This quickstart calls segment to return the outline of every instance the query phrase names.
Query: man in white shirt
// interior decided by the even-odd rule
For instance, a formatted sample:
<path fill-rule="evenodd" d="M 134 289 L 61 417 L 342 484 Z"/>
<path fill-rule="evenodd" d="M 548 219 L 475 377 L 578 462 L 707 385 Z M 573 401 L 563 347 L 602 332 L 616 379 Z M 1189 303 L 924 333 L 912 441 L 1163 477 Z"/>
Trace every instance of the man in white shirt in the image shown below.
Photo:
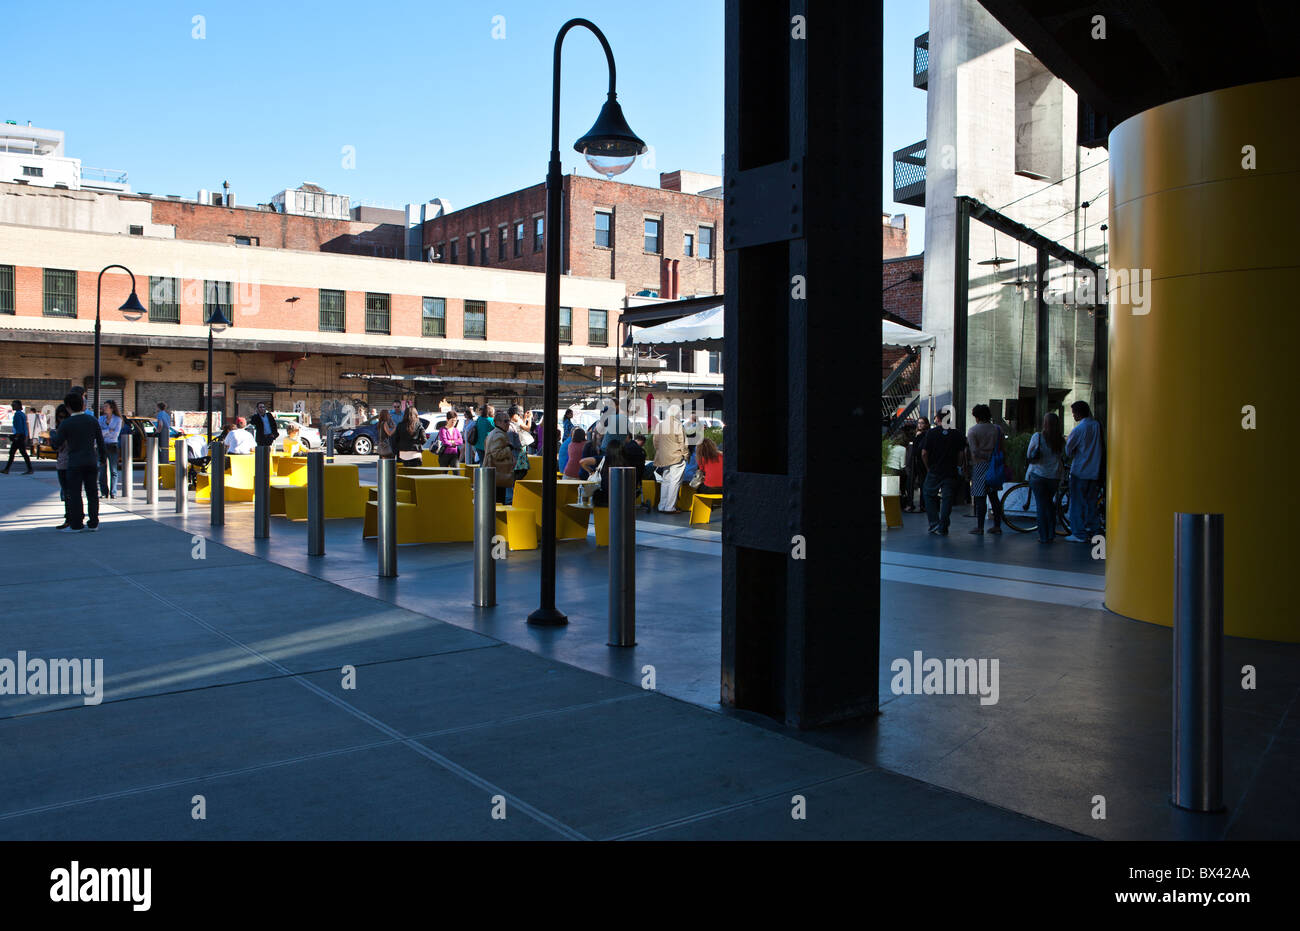
<path fill-rule="evenodd" d="M 235 422 L 235 428 L 228 433 L 224 442 L 228 454 L 234 455 L 249 454 L 253 453 L 256 447 L 256 442 L 251 434 L 245 429 L 246 423 L 243 417 L 238 417 Z"/>

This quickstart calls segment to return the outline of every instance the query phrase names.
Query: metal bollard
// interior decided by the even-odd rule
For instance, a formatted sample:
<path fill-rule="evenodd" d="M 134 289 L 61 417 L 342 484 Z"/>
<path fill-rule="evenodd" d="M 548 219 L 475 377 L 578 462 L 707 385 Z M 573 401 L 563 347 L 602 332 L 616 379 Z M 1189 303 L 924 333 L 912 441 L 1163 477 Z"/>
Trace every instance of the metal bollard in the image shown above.
<path fill-rule="evenodd" d="M 391 458 L 380 458 L 377 463 L 378 482 L 377 503 L 377 526 L 378 576 L 386 578 L 397 577 L 396 512 L 396 461 Z"/>
<path fill-rule="evenodd" d="M 125 427 L 124 432 L 126 437 L 124 446 L 118 447 L 125 450 L 122 460 L 121 472 L 122 490 L 123 497 L 129 501 L 133 499 L 133 489 L 134 475 L 133 462 L 134 458 L 133 449 L 134 438 L 129 427 Z"/>
<path fill-rule="evenodd" d="M 609 646 L 629 647 L 636 645 L 635 634 L 635 519 L 634 494 L 636 486 L 637 470 L 630 467 L 614 467 L 609 470 L 608 540 L 609 546 Z"/>
<path fill-rule="evenodd" d="M 269 539 L 270 514 L 269 509 L 270 470 L 272 450 L 270 446 L 258 445 L 255 450 L 254 515 L 254 539 Z"/>
<path fill-rule="evenodd" d="M 209 477 L 210 509 L 210 522 L 212 526 L 224 526 L 225 508 L 224 488 L 225 448 L 221 441 L 213 441 L 210 445 L 210 459 L 208 467 Z"/>
<path fill-rule="evenodd" d="M 307 552 L 309 556 L 321 556 L 325 555 L 324 516 L 325 505 L 324 476 L 325 452 L 312 452 L 307 455 Z"/>
<path fill-rule="evenodd" d="M 325 451 L 328 462 L 335 462 L 335 427 L 331 426 L 326 429 L 326 447 Z"/>
<path fill-rule="evenodd" d="M 185 439 L 177 439 L 175 443 L 174 480 L 176 494 L 175 501 L 175 512 L 183 516 L 187 515 L 188 499 L 187 454 L 186 443 Z"/>
<path fill-rule="evenodd" d="M 1175 575 L 1173 652 L 1173 716 L 1172 803 L 1178 807 L 1199 812 L 1223 811 L 1222 790 L 1223 755 L 1222 738 L 1223 670 L 1222 661 L 1224 594 L 1223 572 L 1224 560 L 1223 514 L 1175 514 Z"/>
<path fill-rule="evenodd" d="M 475 468 L 473 475 L 474 494 L 474 605 L 481 607 L 496 605 L 496 589 L 495 562 L 492 557 L 492 540 L 495 534 L 495 514 L 496 500 L 495 469 L 489 465 Z"/>
<path fill-rule="evenodd" d="M 145 475 L 146 499 L 147 504 L 155 504 L 158 485 L 158 442 L 156 436 L 146 437 L 146 471 Z"/>

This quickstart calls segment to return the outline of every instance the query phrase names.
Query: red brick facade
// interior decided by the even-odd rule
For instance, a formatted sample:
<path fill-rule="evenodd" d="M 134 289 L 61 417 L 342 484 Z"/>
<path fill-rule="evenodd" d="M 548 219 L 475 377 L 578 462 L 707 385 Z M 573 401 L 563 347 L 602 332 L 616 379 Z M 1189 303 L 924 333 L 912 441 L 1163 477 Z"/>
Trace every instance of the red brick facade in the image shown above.
<path fill-rule="evenodd" d="M 924 254 L 884 260 L 882 264 L 883 307 L 886 320 L 891 315 L 919 328 L 922 321 L 922 283 L 920 279 L 923 271 Z M 895 363 L 906 354 L 901 350 L 885 349 L 882 358 L 882 378 L 888 375 Z M 908 280 L 914 273 L 918 280 L 912 281 Z M 886 226 L 885 233 L 891 228 Z"/>
<path fill-rule="evenodd" d="M 718 198 L 570 175 L 563 179 L 564 214 L 567 220 L 562 263 L 569 275 L 624 280 L 629 295 L 648 289 L 665 298 L 722 293 L 724 278 L 723 257 L 720 242 L 724 202 Z M 443 261 L 452 262 L 452 242 L 456 243 L 455 264 L 469 264 L 468 237 L 474 236 L 473 264 L 517 270 L 544 271 L 544 240 L 540 245 L 534 236 L 536 220 L 545 213 L 545 186 L 544 182 L 425 222 L 424 248 L 439 250 Z M 660 239 L 657 253 L 645 251 L 645 223 L 648 218 L 660 221 Z M 611 246 L 596 245 L 596 212 L 609 214 Z M 711 258 L 700 258 L 704 229 L 712 233 Z M 524 223 L 524 235 L 519 256 L 515 254 L 516 223 Z M 500 259 L 500 238 L 503 227 L 507 234 L 505 260 Z M 488 254 L 485 262 L 481 246 L 482 231 L 488 231 Z M 692 256 L 685 255 L 685 235 L 693 235 Z"/>

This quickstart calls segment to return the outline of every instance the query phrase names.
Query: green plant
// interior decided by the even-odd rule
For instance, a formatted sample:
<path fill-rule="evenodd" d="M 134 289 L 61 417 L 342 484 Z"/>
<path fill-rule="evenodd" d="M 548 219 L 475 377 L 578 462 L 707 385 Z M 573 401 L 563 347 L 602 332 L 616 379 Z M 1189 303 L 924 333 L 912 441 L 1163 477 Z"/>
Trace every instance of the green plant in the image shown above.
<path fill-rule="evenodd" d="M 1006 438 L 1005 445 L 1008 467 L 1013 480 L 1018 481 L 1024 480 L 1027 466 L 1027 448 L 1031 438 L 1031 433 L 1017 433 Z"/>

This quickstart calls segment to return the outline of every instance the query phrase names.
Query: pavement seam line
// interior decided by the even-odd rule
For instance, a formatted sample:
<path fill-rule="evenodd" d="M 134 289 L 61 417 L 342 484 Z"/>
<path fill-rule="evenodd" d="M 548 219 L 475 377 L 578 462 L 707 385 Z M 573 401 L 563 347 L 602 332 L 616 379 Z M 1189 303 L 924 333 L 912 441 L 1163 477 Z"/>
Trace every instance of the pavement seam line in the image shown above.
<path fill-rule="evenodd" d="M 217 629 L 182 606 L 173 602 L 124 575 L 111 566 L 92 559 L 103 568 L 164 604 L 190 618 L 192 621 L 279 670 L 293 681 L 384 734 L 401 742 L 413 751 L 492 795 L 500 795 L 538 822 L 571 839 L 580 840 L 590 839 L 580 832 L 477 774 L 410 738 L 380 720 L 295 674 L 285 667 L 223 631 Z"/>

